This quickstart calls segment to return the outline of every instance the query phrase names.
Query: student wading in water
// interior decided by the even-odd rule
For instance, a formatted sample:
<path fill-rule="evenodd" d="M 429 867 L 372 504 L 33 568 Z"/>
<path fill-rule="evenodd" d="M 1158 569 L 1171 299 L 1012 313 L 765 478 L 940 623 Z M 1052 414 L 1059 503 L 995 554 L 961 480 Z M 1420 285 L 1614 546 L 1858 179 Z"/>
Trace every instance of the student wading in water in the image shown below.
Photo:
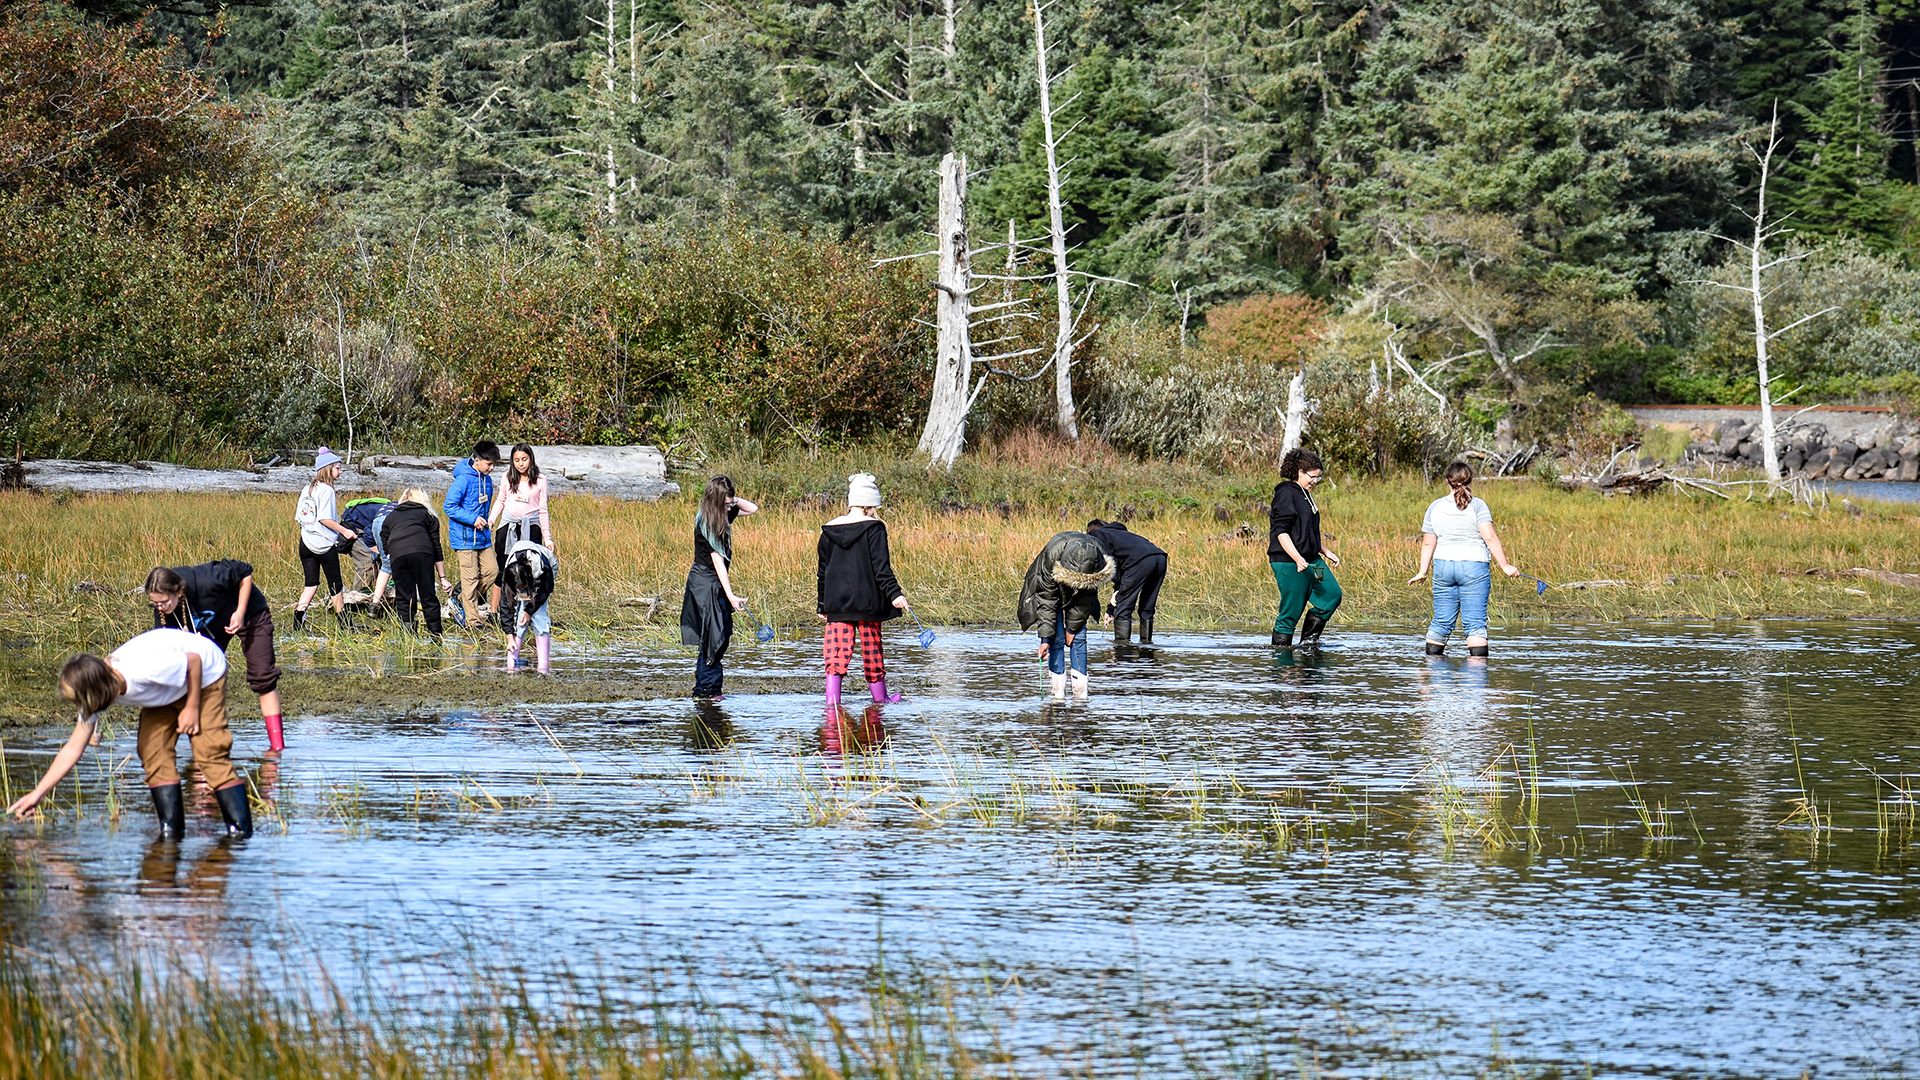
<path fill-rule="evenodd" d="M 1094 519 L 1088 523 L 1087 532 L 1116 562 L 1113 599 L 1106 612 L 1112 622 L 1115 644 L 1128 644 L 1131 638 L 1133 617 L 1137 607 L 1140 619 L 1140 644 L 1152 644 L 1158 596 L 1167 573 L 1168 561 L 1166 552 L 1143 537 L 1130 531 L 1125 524 Z"/>
<path fill-rule="evenodd" d="M 1487 636 L 1492 562 L 1497 562 L 1508 577 L 1518 576 L 1519 568 L 1508 560 L 1486 502 L 1471 493 L 1472 468 L 1462 460 L 1449 464 L 1443 476 L 1451 492 L 1431 502 L 1424 517 L 1418 571 L 1408 584 L 1423 582 L 1431 567 L 1434 616 L 1427 633 L 1425 652 L 1431 656 L 1442 655 L 1456 620 L 1463 624 L 1470 656 L 1486 657 L 1489 653 Z"/>
<path fill-rule="evenodd" d="M 817 612 L 826 623 L 822 645 L 826 671 L 825 700 L 828 706 L 840 705 L 843 680 L 848 671 L 856 636 L 859 640 L 863 669 L 873 702 L 898 703 L 902 696 L 888 693 L 880 624 L 896 617 L 909 606 L 891 568 L 886 526 L 877 516 L 882 499 L 874 476 L 862 473 L 849 477 L 848 512 L 823 525 L 818 543 Z"/>
<path fill-rule="evenodd" d="M 251 836 L 252 822 L 245 781 L 238 776 L 230 760 L 231 738 L 224 707 L 225 654 L 207 638 L 178 629 L 160 628 L 135 636 L 106 658 L 84 653 L 65 664 L 59 679 L 60 695 L 80 709 L 74 731 L 36 787 L 9 806 L 9 813 L 25 816 L 73 769 L 94 737 L 98 715 L 116 703 L 140 708 L 136 741 L 152 800 L 164 836 L 178 840 L 184 833 L 184 804 L 175 759 L 178 736 L 190 736 L 195 768 L 212 789 L 230 835 Z"/>
<path fill-rule="evenodd" d="M 737 496 L 732 480 L 724 475 L 710 479 L 694 521 L 694 558 L 686 584 L 680 621 L 683 644 L 697 648 L 694 697 L 717 700 L 723 695 L 723 660 L 733 631 L 733 612 L 745 610 L 745 600 L 735 593 L 730 577 L 732 523 L 738 516 L 756 514 L 758 505 Z"/>
<path fill-rule="evenodd" d="M 277 689 L 280 675 L 273 642 L 274 626 L 267 598 L 254 586 L 252 565 L 236 559 L 223 559 L 197 566 L 155 567 L 146 579 L 145 590 L 154 609 L 154 628 L 170 627 L 197 633 L 211 640 L 223 655 L 234 636 L 240 637 L 249 687 L 258 697 L 272 753 L 285 749 L 282 709 Z"/>
<path fill-rule="evenodd" d="M 1270 540 L 1268 556 L 1279 593 L 1279 608 L 1272 632 L 1272 647 L 1279 649 L 1292 649 L 1295 624 L 1299 623 L 1299 645 L 1303 648 L 1317 648 L 1322 631 L 1342 600 L 1342 592 L 1329 566 L 1339 567 L 1339 557 L 1323 543 L 1320 526 L 1320 513 L 1310 493 L 1322 478 L 1324 466 L 1318 455 L 1309 449 L 1294 449 L 1284 456 L 1270 511 Z"/>
<path fill-rule="evenodd" d="M 1041 641 L 1036 654 L 1047 659 L 1052 697 L 1063 696 L 1070 674 L 1075 697 L 1086 697 L 1089 685 L 1085 627 L 1100 614 L 1099 589 L 1115 578 L 1115 562 L 1095 540 L 1083 532 L 1063 532 L 1052 537 L 1028 568 L 1018 606 L 1018 618 L 1023 629 L 1037 629 Z"/>

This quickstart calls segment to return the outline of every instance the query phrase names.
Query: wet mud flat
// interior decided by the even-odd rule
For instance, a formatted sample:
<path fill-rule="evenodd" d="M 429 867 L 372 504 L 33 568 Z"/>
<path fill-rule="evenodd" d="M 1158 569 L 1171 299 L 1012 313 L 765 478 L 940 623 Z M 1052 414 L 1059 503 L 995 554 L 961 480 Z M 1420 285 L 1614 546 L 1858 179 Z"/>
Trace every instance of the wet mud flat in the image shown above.
<path fill-rule="evenodd" d="M 703 1001 L 754 1025 L 796 982 L 855 1011 L 878 956 L 894 970 L 942 973 L 990 998 L 994 1042 L 1018 1075 L 1234 1075 L 1259 1056 L 1285 1070 L 1306 1059 L 1324 1073 L 1451 1075 L 1506 1064 L 1521 1072 L 1609 1076 L 1898 1075 L 1920 1071 L 1919 741 L 1909 668 L 1920 634 L 1897 623 L 1599 624 L 1497 634 L 1492 661 L 1420 657 L 1416 635 L 1343 632 L 1320 655 L 1280 655 L 1229 635 L 1171 634 L 1153 651 L 1095 645 L 1092 699 L 1051 703 L 1025 635 L 946 629 L 930 651 L 890 639 L 889 678 L 908 703 L 824 711 L 814 681 L 818 643 L 745 644 L 732 654 L 728 700 L 706 707 L 684 700 L 685 656 L 648 649 L 560 657 L 581 685 L 669 687 L 662 695 L 409 709 L 369 702 L 298 716 L 276 763 L 241 724 L 239 750 L 262 801 L 261 833 L 241 847 L 214 841 L 211 810 L 196 813 L 177 858 L 156 861 L 125 729 L 83 767 L 84 802 L 0 835 L 0 901 L 12 941 L 69 956 L 189 942 L 233 963 L 263 955 L 386 986 L 453 977 L 473 956 L 557 998 L 589 991 L 628 1006 Z M 45 727 L 6 738 L 10 776 L 37 770 L 65 732 Z"/>

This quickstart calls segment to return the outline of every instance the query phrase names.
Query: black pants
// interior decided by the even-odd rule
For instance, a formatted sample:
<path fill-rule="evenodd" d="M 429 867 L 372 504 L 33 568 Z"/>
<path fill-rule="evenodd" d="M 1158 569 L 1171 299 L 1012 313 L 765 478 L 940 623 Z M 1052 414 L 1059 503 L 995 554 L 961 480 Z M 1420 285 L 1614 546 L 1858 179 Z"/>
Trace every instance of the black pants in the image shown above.
<path fill-rule="evenodd" d="M 396 593 L 396 610 L 400 618 L 412 629 L 416 603 L 424 617 L 428 633 L 439 635 L 442 631 L 441 609 L 437 594 L 433 570 L 436 559 L 430 554 L 399 555 L 392 558 L 393 576 Z"/>
<path fill-rule="evenodd" d="M 319 585 L 322 572 L 324 572 L 330 596 L 342 592 L 342 576 L 340 564 L 340 549 L 336 547 L 324 553 L 317 554 L 309 550 L 303 541 L 296 541 L 303 573 L 303 585 L 308 588 L 315 588 Z"/>
<path fill-rule="evenodd" d="M 1153 618 L 1157 608 L 1157 598 L 1167 572 L 1168 560 L 1164 553 L 1141 561 L 1137 566 L 1131 568 L 1127 579 L 1116 592 L 1112 601 L 1110 612 L 1114 619 L 1131 619 L 1137 604 L 1139 612 L 1144 618 Z"/>

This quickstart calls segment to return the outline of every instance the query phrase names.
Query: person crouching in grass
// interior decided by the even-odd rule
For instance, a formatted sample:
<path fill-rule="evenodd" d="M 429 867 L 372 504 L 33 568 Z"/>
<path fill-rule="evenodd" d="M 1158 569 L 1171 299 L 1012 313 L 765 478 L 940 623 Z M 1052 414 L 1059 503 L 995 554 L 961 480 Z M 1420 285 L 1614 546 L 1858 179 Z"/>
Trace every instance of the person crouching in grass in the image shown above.
<path fill-rule="evenodd" d="M 75 729 L 35 788 L 8 807 L 11 815 L 29 815 L 72 769 L 95 738 L 98 715 L 114 704 L 139 707 L 137 744 L 150 794 L 165 838 L 180 839 L 185 832 L 184 807 L 175 758 L 178 736 L 190 737 L 196 769 L 213 790 L 229 835 L 248 837 L 253 831 L 245 781 L 237 775 L 230 758 L 231 742 L 224 705 L 225 654 L 206 637 L 179 629 L 159 628 L 137 635 L 104 659 L 92 654 L 77 655 L 64 666 L 59 681 L 60 696 L 79 707 Z"/>
<path fill-rule="evenodd" d="M 249 688 L 258 696 L 271 752 L 278 753 L 285 749 L 282 708 L 277 688 L 280 675 L 273 640 L 274 626 L 268 600 L 253 582 L 253 566 L 238 559 L 223 559 L 195 566 L 154 567 L 144 586 L 154 611 L 154 628 L 171 627 L 195 632 L 211 640 L 224 653 L 235 636 L 240 638 Z"/>

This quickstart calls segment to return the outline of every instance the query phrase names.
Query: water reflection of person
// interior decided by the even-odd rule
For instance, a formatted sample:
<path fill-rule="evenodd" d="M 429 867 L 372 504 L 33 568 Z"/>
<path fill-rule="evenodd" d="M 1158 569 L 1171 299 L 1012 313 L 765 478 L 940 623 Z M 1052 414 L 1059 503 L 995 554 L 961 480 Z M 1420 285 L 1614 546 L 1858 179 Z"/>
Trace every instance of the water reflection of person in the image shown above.
<path fill-rule="evenodd" d="M 887 745 L 888 735 L 879 703 L 867 705 L 858 721 L 845 706 L 833 705 L 826 707 L 824 720 L 820 732 L 822 753 L 836 757 L 873 752 Z"/>
<path fill-rule="evenodd" d="M 180 880 L 181 845 L 156 838 L 149 846 L 139 868 L 137 891 L 144 894 L 185 892 L 195 900 L 218 900 L 224 897 L 228 878 L 233 865 L 232 837 L 220 836 L 203 855 L 192 861 L 184 881 Z"/>
<path fill-rule="evenodd" d="M 1490 689 L 1488 660 L 1475 656 L 1457 662 L 1433 656 L 1416 673 L 1416 688 L 1421 704 L 1419 719 L 1421 742 L 1429 760 L 1456 777 L 1476 776 L 1491 763 L 1502 747 L 1495 721 L 1497 695 Z"/>
<path fill-rule="evenodd" d="M 694 717 L 688 729 L 688 744 L 691 749 L 707 751 L 725 749 L 736 739 L 736 730 L 731 720 L 722 707 L 712 700 L 696 699 Z"/>

